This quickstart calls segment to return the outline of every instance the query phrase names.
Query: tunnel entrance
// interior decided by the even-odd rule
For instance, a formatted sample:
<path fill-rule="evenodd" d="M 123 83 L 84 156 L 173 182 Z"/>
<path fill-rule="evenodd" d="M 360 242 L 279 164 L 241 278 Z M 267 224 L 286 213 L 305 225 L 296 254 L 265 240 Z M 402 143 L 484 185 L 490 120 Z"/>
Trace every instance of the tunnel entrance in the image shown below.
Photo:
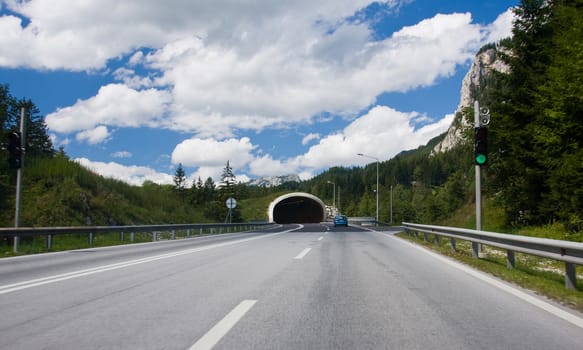
<path fill-rule="evenodd" d="M 284 195 L 279 197 L 270 204 L 269 209 L 269 221 L 281 224 L 296 223 L 318 223 L 326 220 L 326 208 L 324 203 L 316 196 L 306 193 L 297 192 Z"/>

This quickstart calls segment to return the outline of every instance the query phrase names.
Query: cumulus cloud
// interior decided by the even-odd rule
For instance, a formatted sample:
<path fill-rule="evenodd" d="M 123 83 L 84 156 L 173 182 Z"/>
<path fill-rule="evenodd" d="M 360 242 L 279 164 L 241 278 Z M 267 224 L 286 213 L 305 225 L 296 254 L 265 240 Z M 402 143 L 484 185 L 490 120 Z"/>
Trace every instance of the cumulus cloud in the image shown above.
<path fill-rule="evenodd" d="M 110 84 L 100 88 L 97 95 L 86 100 L 79 100 L 72 106 L 60 109 L 46 116 L 46 122 L 51 131 L 66 133 L 84 130 L 94 130 L 97 125 L 106 125 L 118 127 L 138 127 L 143 126 L 158 127 L 166 123 L 163 119 L 171 99 L 169 92 L 155 89 L 136 90 L 121 84 Z"/>
<path fill-rule="evenodd" d="M 357 112 L 371 105 L 379 94 L 389 91 L 404 91 L 433 84 L 437 79 L 452 75 L 458 65 L 466 63 L 487 38 L 498 37 L 508 30 L 508 14 L 490 26 L 482 27 L 472 23 L 471 14 L 440 14 L 403 29 L 380 41 L 372 41 L 373 34 L 365 21 L 356 23 L 345 20 L 369 4 L 369 0 L 345 0 L 277 2 L 261 1 L 245 4 L 231 0 L 206 3 L 171 0 L 162 3 L 154 0 L 119 2 L 115 0 L 87 1 L 73 4 L 65 0 L 7 1 L 9 9 L 31 19 L 25 27 L 17 16 L 0 16 L 0 47 L 14 47 L 0 53 L 0 65 L 7 67 L 26 66 L 36 68 L 90 70 L 104 68 L 107 61 L 125 55 L 129 57 L 127 67 L 120 67 L 111 74 L 122 83 L 103 86 L 95 96 L 49 114 L 46 120 L 51 130 L 63 133 L 93 129 L 97 126 L 162 128 L 195 133 L 200 137 L 228 138 L 234 136 L 236 130 L 260 130 L 310 122 L 320 113 L 354 117 Z M 399 1 L 384 1 L 387 9 L 398 7 Z M 133 67 L 143 65 L 148 72 L 140 75 Z"/>
<path fill-rule="evenodd" d="M 487 37 L 485 41 L 488 42 L 497 42 L 502 39 L 508 38 L 510 36 L 514 19 L 514 15 L 511 9 L 499 15 L 495 21 L 491 25 L 487 26 L 486 33 Z"/>
<path fill-rule="evenodd" d="M 320 139 L 320 134 L 316 133 L 311 133 L 307 135 L 302 139 L 302 145 L 306 145 L 310 143 L 311 141 Z"/>
<path fill-rule="evenodd" d="M 91 145 L 103 142 L 109 138 L 110 134 L 106 126 L 101 125 L 93 129 L 85 130 L 77 134 L 76 137 L 77 141 L 82 142 L 86 142 Z"/>
<path fill-rule="evenodd" d="M 352 166 L 370 163 L 372 159 L 357 156 L 358 152 L 377 158 L 381 161 L 388 160 L 403 150 L 412 149 L 424 144 L 431 138 L 446 131 L 453 120 L 455 114 L 450 114 L 441 119 L 427 124 L 419 128 L 415 128 L 413 124 L 421 115 L 415 112 L 405 113 L 383 106 L 377 106 L 361 117 L 356 119 L 340 132 L 323 137 L 318 143 L 310 147 L 308 151 L 302 155 L 281 160 L 274 160 L 271 155 L 263 155 L 255 158 L 248 164 L 251 174 L 259 176 L 279 175 L 289 173 L 301 174 L 302 179 L 310 178 L 320 169 L 336 166 Z"/>
<path fill-rule="evenodd" d="M 274 159 L 270 154 L 258 155 L 259 151 L 249 138 L 218 140 L 193 138 L 185 140 L 175 147 L 171 160 L 173 164 L 180 164 L 197 169 L 188 176 L 190 184 L 200 177 L 203 181 L 210 177 L 216 182 L 220 180 L 221 174 L 228 160 L 233 167 L 238 181 L 245 182 L 250 178 L 241 171 L 248 170 L 249 174 L 256 176 L 271 176 L 292 173 L 299 174 L 301 179 L 307 179 L 313 176 L 321 169 L 333 166 L 352 166 L 370 163 L 371 159 L 357 156 L 357 152 L 378 158 L 382 161 L 390 159 L 403 150 L 416 148 L 426 143 L 430 138 L 445 132 L 453 120 L 453 114 L 418 128 L 413 126 L 415 120 L 423 116 L 416 112 L 404 113 L 385 106 L 376 106 L 367 113 L 356 119 L 340 132 L 324 136 L 304 154 L 284 159 Z M 172 183 L 172 176 L 146 167 L 126 166 L 113 162 L 105 163 L 81 158 L 76 161 L 104 176 L 115 178 L 138 185 L 148 180 L 158 183 Z M 118 155 L 127 155 L 123 151 Z"/>
<path fill-rule="evenodd" d="M 111 154 L 112 157 L 115 158 L 129 158 L 133 157 L 133 154 L 131 152 L 125 151 L 119 151 Z"/>
<path fill-rule="evenodd" d="M 50 130 L 64 140 L 73 133 L 79 143 L 98 144 L 112 137 L 110 130 L 143 127 L 174 130 L 194 136 L 177 144 L 172 153 L 172 163 L 197 168 L 195 176 L 217 178 L 228 159 L 236 169 L 244 169 L 255 175 L 275 175 L 283 173 L 300 173 L 304 178 L 327 166 L 364 164 L 367 160 L 354 155 L 360 152 L 387 160 L 403 149 L 414 148 L 447 129 L 452 117 L 448 116 L 436 122 L 426 122 L 428 116 L 414 112 L 400 112 L 388 107 L 379 106 L 369 109 L 383 92 L 403 92 L 432 85 L 442 78 L 452 76 L 459 67 L 467 63 L 484 43 L 511 35 L 512 12 L 502 13 L 494 23 L 482 25 L 474 23 L 470 13 L 439 14 L 403 28 L 378 41 L 366 20 L 346 20 L 370 4 L 371 0 L 300 0 L 291 2 L 264 0 L 245 2 L 234 0 L 199 1 L 169 0 L 161 2 L 157 0 L 89 0 L 85 1 L 53 0 L 4 0 L 6 7 L 27 20 L 8 14 L 0 17 L 0 67 L 21 67 L 45 70 L 100 71 L 119 82 L 102 86 L 94 96 L 48 114 L 45 120 Z M 341 131 L 330 135 L 308 134 L 300 142 L 304 145 L 313 144 L 305 154 L 276 160 L 241 133 L 327 122 L 336 118 L 353 121 Z M 94 163 L 82 161 L 106 172 L 120 165 L 115 163 Z M 410 0 L 379 1 L 389 11 Z M 147 177 L 147 168 L 139 168 L 138 179 Z M 423 119 L 426 126 L 417 129 L 413 126 Z M 122 172 L 131 173 L 133 168 L 117 168 Z M 108 62 L 119 63 L 109 72 Z"/>
<path fill-rule="evenodd" d="M 173 177 L 168 174 L 158 172 L 148 167 L 138 166 L 126 166 L 113 162 L 98 162 L 92 161 L 86 158 L 77 158 L 75 161 L 87 168 L 103 176 L 116 179 L 134 185 L 138 186 L 142 185 L 145 180 L 160 184 L 173 184 Z"/>
<path fill-rule="evenodd" d="M 240 139 L 230 139 L 219 141 L 212 139 L 206 139 L 194 138 L 185 140 L 176 146 L 172 154 L 172 163 L 176 164 L 180 163 L 186 166 L 194 166 L 207 167 L 215 169 L 225 167 L 227 160 L 234 168 L 239 168 L 245 166 L 253 157 L 251 153 L 255 147 L 247 136 Z"/>

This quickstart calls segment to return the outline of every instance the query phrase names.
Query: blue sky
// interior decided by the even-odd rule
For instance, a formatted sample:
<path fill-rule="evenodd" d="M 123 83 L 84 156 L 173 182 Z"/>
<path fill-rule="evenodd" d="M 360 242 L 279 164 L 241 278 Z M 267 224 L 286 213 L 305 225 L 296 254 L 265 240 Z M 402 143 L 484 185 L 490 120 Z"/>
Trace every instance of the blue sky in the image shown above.
<path fill-rule="evenodd" d="M 360 166 L 372 161 L 355 155 L 360 152 L 386 161 L 403 150 L 415 148 L 447 130 L 459 103 L 461 84 L 479 47 L 510 35 L 512 16 L 509 8 L 518 4 L 518 0 L 393 0 L 372 2 L 368 0 L 300 0 L 289 2 L 266 0 L 161 1 L 153 0 L 90 0 L 79 2 L 64 0 L 0 0 L 0 84 L 8 84 L 14 97 L 32 99 L 44 114 L 56 147 L 63 146 L 68 155 L 96 172 L 139 185 L 145 180 L 170 184 L 177 165 L 182 163 L 190 179 L 213 177 L 217 181 L 226 162 L 230 160 L 239 181 L 262 176 L 297 174 L 305 180 L 332 166 Z"/>

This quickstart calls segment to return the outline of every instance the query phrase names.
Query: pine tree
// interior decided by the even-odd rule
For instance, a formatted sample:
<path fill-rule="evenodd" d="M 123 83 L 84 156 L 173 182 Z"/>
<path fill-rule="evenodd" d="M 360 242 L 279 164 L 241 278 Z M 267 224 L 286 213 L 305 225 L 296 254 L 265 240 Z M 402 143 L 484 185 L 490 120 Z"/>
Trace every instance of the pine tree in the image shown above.
<path fill-rule="evenodd" d="M 225 199 L 229 197 L 234 195 L 234 186 L 236 183 L 236 177 L 233 172 L 232 168 L 229 161 L 227 161 L 226 165 L 223 171 L 221 178 L 221 190 L 224 195 Z"/>
<path fill-rule="evenodd" d="M 185 172 L 183 168 L 182 163 L 180 163 L 177 168 L 175 174 L 173 178 L 173 180 L 175 184 L 175 189 L 178 193 L 180 197 L 184 200 L 184 194 L 185 190 L 186 180 Z"/>
<path fill-rule="evenodd" d="M 536 107 L 535 91 L 543 84 L 550 59 L 552 32 L 550 25 L 553 3 L 545 0 L 523 0 L 519 6 L 515 8 L 515 19 L 512 39 L 504 42 L 510 46 L 501 52 L 501 58 L 510 66 L 510 74 L 499 76 L 497 91 L 497 103 L 493 107 L 495 118 L 491 125 L 490 147 L 495 153 L 492 158 L 496 160 L 488 169 L 492 174 L 494 190 L 498 193 L 503 201 L 510 223 L 517 223 L 519 218 L 543 222 L 549 219 L 541 216 L 540 205 L 544 199 L 544 194 L 549 192 L 546 180 L 547 173 L 534 144 L 532 135 L 537 133 L 537 119 L 543 112 Z"/>

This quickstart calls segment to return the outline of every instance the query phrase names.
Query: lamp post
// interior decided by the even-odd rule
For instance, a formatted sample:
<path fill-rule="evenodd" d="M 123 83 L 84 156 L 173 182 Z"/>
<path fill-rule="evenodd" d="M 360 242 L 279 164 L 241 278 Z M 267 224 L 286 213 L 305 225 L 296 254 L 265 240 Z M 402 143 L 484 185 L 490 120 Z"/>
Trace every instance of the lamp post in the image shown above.
<path fill-rule="evenodd" d="M 391 185 L 390 188 L 390 223 L 392 226 L 393 222 L 393 185 Z"/>
<path fill-rule="evenodd" d="M 332 184 L 333 186 L 333 203 L 332 207 L 333 209 L 333 213 L 331 214 L 335 215 L 334 210 L 335 212 L 336 206 L 336 183 L 335 183 L 331 181 L 327 181 L 328 184 Z"/>
<path fill-rule="evenodd" d="M 337 209 L 339 213 L 343 213 L 342 212 L 340 208 L 340 188 L 341 190 L 340 186 L 336 186 L 338 187 L 338 192 L 337 205 Z"/>
<path fill-rule="evenodd" d="M 379 159 L 375 157 L 363 154 L 364 153 L 359 153 L 356 155 L 368 158 L 373 159 L 376 161 L 376 214 L 375 221 L 378 226 L 379 216 Z"/>

